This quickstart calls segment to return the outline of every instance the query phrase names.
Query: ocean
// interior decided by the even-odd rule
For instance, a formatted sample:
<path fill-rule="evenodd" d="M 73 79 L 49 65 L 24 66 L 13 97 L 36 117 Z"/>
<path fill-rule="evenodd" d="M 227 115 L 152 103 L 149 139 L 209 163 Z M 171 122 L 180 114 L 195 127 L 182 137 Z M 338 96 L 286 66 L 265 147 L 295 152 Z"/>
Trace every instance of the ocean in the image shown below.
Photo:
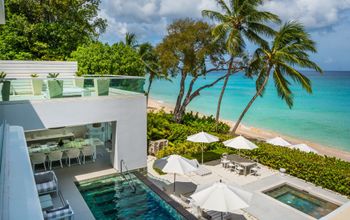
<path fill-rule="evenodd" d="M 292 83 L 292 90 L 294 93 L 294 105 L 292 109 L 289 109 L 285 102 L 278 97 L 273 81 L 270 80 L 263 97 L 257 99 L 242 121 L 243 124 L 246 125 L 277 132 L 281 134 L 306 140 L 323 145 L 347 151 L 350 151 L 350 72 L 345 72 L 327 71 L 322 75 L 315 72 L 303 72 L 312 80 L 313 93 L 309 94 L 302 90 L 300 86 Z M 231 76 L 222 103 L 221 118 L 236 121 L 239 115 L 255 92 L 255 81 L 247 78 L 242 73 Z M 223 80 L 213 87 L 202 91 L 200 96 L 195 99 L 190 105 L 188 109 L 200 112 L 209 115 L 215 115 L 219 94 L 222 88 Z M 179 78 L 173 78 L 171 82 L 163 80 L 156 80 L 152 86 L 150 97 L 157 100 L 161 100 L 166 103 L 171 104 L 175 104 L 179 86 Z M 197 80 L 196 88 L 214 80 L 224 73 L 217 72 L 209 75 L 204 79 Z"/>

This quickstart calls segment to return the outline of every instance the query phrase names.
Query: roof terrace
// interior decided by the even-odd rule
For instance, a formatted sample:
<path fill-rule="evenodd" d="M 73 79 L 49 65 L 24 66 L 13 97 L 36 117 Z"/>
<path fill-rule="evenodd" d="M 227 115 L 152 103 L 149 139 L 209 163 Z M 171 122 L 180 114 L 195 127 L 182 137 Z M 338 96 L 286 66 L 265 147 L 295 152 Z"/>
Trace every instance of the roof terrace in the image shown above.
<path fill-rule="evenodd" d="M 22 61 L 0 60 L 0 71 L 6 74 L 5 78 L 0 78 L 0 88 L 2 92 L 0 96 L 0 101 L 39 100 L 79 97 L 105 96 L 135 95 L 144 93 L 143 87 L 145 81 L 144 77 L 130 76 L 108 75 L 99 76 L 93 75 L 85 75 L 82 77 L 77 77 L 78 67 L 78 63 L 74 61 Z"/>
<path fill-rule="evenodd" d="M 145 80 L 143 77 L 119 76 L 107 76 L 99 77 L 87 76 L 85 77 L 43 78 L 44 77 L 20 78 L 5 78 L 4 81 L 8 83 L 7 90 L 3 89 L 4 92 L 0 98 L 1 101 L 38 100 L 45 100 L 63 98 L 90 97 L 95 96 L 110 96 L 133 95 L 139 95 L 144 93 L 143 87 Z M 5 83 L 1 83 L 1 87 L 5 87 Z"/>

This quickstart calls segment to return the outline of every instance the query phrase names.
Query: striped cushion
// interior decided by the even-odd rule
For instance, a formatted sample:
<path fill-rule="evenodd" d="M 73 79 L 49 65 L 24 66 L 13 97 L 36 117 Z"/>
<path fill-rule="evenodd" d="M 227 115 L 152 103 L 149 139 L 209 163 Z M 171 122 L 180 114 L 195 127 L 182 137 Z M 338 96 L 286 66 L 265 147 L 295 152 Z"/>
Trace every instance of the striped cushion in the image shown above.
<path fill-rule="evenodd" d="M 44 217 L 45 220 L 54 219 L 59 219 L 73 215 L 73 212 L 69 205 L 68 208 L 61 208 L 47 212 L 46 211 L 43 213 Z"/>
<path fill-rule="evenodd" d="M 53 191 L 57 189 L 57 184 L 53 180 L 48 182 L 37 184 L 36 185 L 37 189 L 39 194 L 42 193 Z"/>

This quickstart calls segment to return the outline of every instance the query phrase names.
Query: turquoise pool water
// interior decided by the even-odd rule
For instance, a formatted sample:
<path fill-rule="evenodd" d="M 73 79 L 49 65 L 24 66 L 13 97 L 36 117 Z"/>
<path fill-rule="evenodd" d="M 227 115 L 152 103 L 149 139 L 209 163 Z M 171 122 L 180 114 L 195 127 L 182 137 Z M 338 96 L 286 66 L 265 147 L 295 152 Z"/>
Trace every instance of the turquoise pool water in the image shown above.
<path fill-rule="evenodd" d="M 139 179 L 134 175 L 132 174 L 132 179 L 136 185 L 136 192 L 132 189 L 128 183 L 119 175 L 113 176 L 109 176 L 77 183 L 76 184 L 79 190 L 94 216 L 98 220 L 110 220 L 114 219 L 123 220 L 135 220 L 139 219 L 156 220 L 182 220 L 184 219 L 176 210 L 163 200 Z"/>
<path fill-rule="evenodd" d="M 306 192 L 297 189 L 291 186 L 285 184 L 281 186 L 265 192 L 268 195 L 276 199 L 281 202 L 301 211 L 313 217 L 318 219 L 328 214 L 340 206 L 317 197 Z"/>

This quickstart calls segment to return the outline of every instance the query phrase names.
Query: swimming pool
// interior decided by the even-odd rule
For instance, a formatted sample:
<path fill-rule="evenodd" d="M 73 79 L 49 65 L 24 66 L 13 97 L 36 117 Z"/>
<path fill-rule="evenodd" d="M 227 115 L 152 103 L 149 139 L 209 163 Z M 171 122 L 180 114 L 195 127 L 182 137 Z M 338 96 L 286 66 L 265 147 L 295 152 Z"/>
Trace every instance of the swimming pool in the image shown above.
<path fill-rule="evenodd" d="M 184 220 L 185 218 L 172 207 L 138 178 L 134 174 L 130 174 L 133 182 L 135 183 L 136 191 L 134 191 L 127 181 L 125 181 L 123 177 L 119 175 L 107 176 L 96 179 L 78 182 L 76 184 L 81 194 L 94 216 L 98 220 L 121 219 L 148 219 L 150 220 L 154 219 L 161 220 Z"/>
<path fill-rule="evenodd" d="M 298 189 L 287 184 L 282 185 L 266 191 L 264 193 L 276 199 L 281 202 L 301 211 L 313 217 L 318 219 L 328 214 L 340 206 L 333 203 L 320 198 L 316 196 L 312 195 L 305 191 Z"/>

